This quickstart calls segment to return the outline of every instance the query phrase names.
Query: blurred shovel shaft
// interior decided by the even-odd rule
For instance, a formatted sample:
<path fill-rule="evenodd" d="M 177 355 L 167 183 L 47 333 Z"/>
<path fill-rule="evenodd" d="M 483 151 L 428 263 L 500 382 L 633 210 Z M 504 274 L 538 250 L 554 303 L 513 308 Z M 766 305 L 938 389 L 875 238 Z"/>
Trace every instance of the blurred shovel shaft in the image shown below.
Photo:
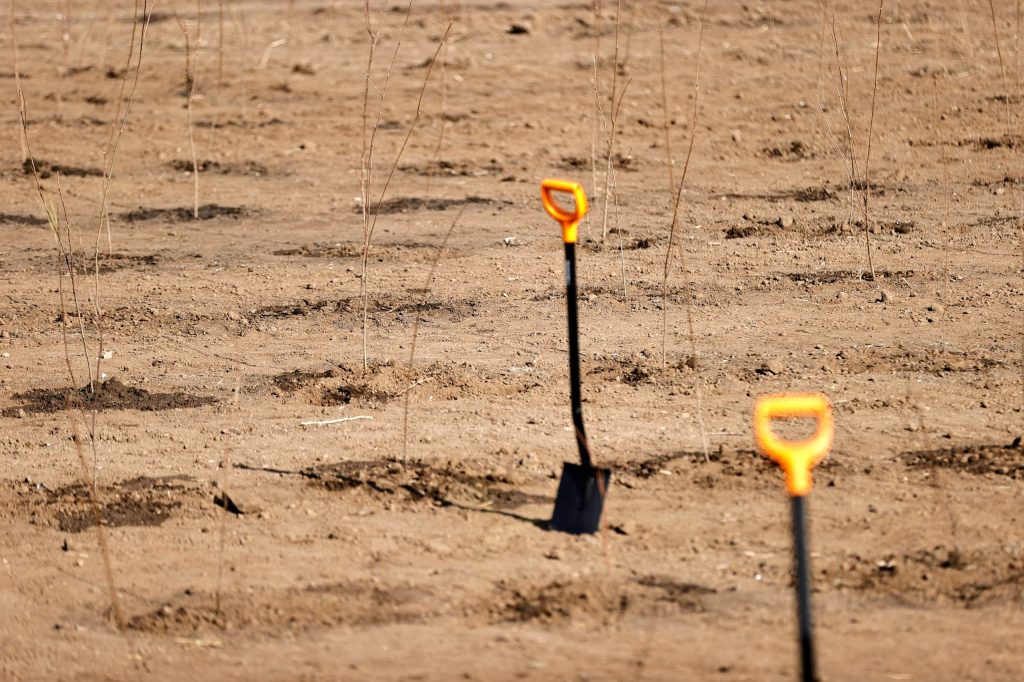
<path fill-rule="evenodd" d="M 806 496 L 792 496 L 792 531 L 794 543 L 795 567 L 795 575 L 797 595 L 797 610 L 800 646 L 801 676 L 802 682 L 817 682 L 812 627 L 812 615 L 810 587 L 810 561 L 807 546 L 806 515 Z"/>

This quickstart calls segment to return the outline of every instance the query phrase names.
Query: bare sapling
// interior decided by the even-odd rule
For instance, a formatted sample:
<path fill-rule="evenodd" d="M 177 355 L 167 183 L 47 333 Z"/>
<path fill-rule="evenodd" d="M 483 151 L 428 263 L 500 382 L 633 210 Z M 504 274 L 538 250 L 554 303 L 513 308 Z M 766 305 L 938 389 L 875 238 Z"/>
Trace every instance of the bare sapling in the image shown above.
<path fill-rule="evenodd" d="M 418 304 L 413 329 L 407 366 L 411 376 L 413 370 L 422 311 L 429 299 L 436 271 L 447 247 L 448 242 L 464 212 L 466 206 L 462 206 L 451 223 L 436 251 L 433 259 L 424 285 L 422 298 Z M 414 383 L 408 390 L 404 391 L 402 465 L 407 465 L 408 441 L 409 407 L 413 387 L 418 384 Z"/>
<path fill-rule="evenodd" d="M 1016 0 L 1016 9 L 1015 13 L 1016 17 L 1015 44 L 1014 50 L 1015 56 L 1015 67 L 1014 65 L 1018 105 L 1024 104 L 1024 99 L 1022 99 L 1022 80 L 1020 54 L 1020 44 L 1022 21 L 1022 5 L 1021 0 Z"/>
<path fill-rule="evenodd" d="M 659 66 L 662 101 L 664 142 L 666 153 L 666 166 L 667 172 L 669 205 L 671 206 L 675 188 L 674 167 L 670 130 L 670 116 L 667 93 L 665 57 L 664 32 L 663 27 L 659 26 Z"/>
<path fill-rule="evenodd" d="M 193 115 L 193 102 L 196 83 L 196 66 L 195 57 L 196 49 L 192 48 L 192 35 L 184 21 L 175 12 L 175 16 L 185 41 L 185 86 L 186 108 L 186 133 L 192 164 L 193 186 L 193 219 L 199 219 L 200 170 L 195 143 Z M 197 49 L 201 36 L 201 0 L 197 0 L 196 15 L 196 27 L 195 40 Z"/>
<path fill-rule="evenodd" d="M 864 164 L 864 180 L 862 193 L 863 205 L 863 213 L 865 229 L 865 244 L 868 266 L 872 282 L 876 282 L 871 250 L 869 211 L 869 198 L 871 193 L 870 172 L 870 162 L 878 84 L 878 73 L 880 50 L 882 16 L 884 0 L 880 0 L 878 9 L 876 43 L 874 65 L 872 95 L 870 109 L 869 125 L 867 135 L 867 145 Z"/>
<path fill-rule="evenodd" d="M 448 114 L 448 82 L 447 69 L 450 44 L 446 42 L 440 56 L 440 92 L 438 138 L 433 153 L 433 161 L 427 172 L 427 179 L 425 193 L 429 196 L 431 180 L 434 173 L 438 172 L 442 149 L 445 139 Z M 447 14 L 446 19 L 450 24 L 456 20 L 455 14 Z M 447 9 L 443 0 L 440 5 L 442 13 Z M 450 11 L 456 11 L 454 4 Z"/>
<path fill-rule="evenodd" d="M 621 0 L 617 0 L 615 28 L 614 51 L 612 65 L 612 75 L 609 110 L 609 128 L 607 132 L 606 147 L 606 164 L 604 182 L 602 221 L 602 244 L 607 240 L 608 226 L 608 213 L 610 198 L 612 175 L 612 166 L 614 159 L 614 149 L 616 126 L 618 119 L 617 92 L 619 65 L 620 33 L 621 19 Z"/>
<path fill-rule="evenodd" d="M 671 267 L 671 261 L 684 185 L 692 155 L 699 115 L 700 74 L 704 30 L 708 4 L 706 0 L 699 30 L 693 93 L 693 105 L 688 145 L 681 178 L 678 185 L 672 184 L 669 199 L 672 206 L 672 219 L 670 224 L 662 275 L 662 367 L 667 366 L 667 337 L 668 279 Z M 684 260 L 683 269 L 685 280 L 690 281 L 685 268 L 685 250 L 680 248 L 680 258 Z M 688 315 L 692 322 L 692 316 L 689 312 L 691 302 L 688 293 L 686 298 Z M 671 158 L 668 167 L 668 173 L 672 173 L 672 165 Z M 691 343 L 695 346 L 695 342 L 691 337 Z M 692 335 L 692 323 L 690 329 Z"/>
<path fill-rule="evenodd" d="M 63 284 L 64 272 L 67 271 L 71 279 L 73 300 L 75 305 L 87 368 L 90 372 L 89 391 L 94 390 L 94 386 L 82 311 L 79 303 L 75 276 L 76 268 L 71 228 L 64 203 L 58 174 L 57 185 L 66 229 L 63 236 L 61 232 L 61 213 L 53 202 L 46 195 L 30 145 L 24 91 L 16 68 L 15 77 L 21 127 L 28 155 L 27 162 L 31 170 L 35 186 L 57 245 L 58 265 L 58 288 L 61 310 L 61 324 L 66 362 L 73 389 L 68 394 L 69 408 L 77 407 L 85 415 L 72 362 L 67 322 L 68 314 Z M 73 441 L 82 477 L 88 492 L 88 499 L 97 531 L 98 543 L 111 602 L 111 611 L 117 628 L 122 631 L 127 621 L 117 591 L 96 482 L 95 421 L 91 430 L 90 440 L 94 453 L 93 472 L 92 476 L 83 448 L 77 420 L 72 416 Z M 11 6 L 12 29 L 14 25 L 14 2 Z M 16 43 L 16 33 L 12 31 L 12 42 Z"/>
<path fill-rule="evenodd" d="M 30 158 L 27 134 L 27 115 L 25 109 L 25 99 L 21 87 L 20 61 L 18 48 L 15 13 L 15 0 L 11 0 L 9 7 L 9 19 L 13 59 L 13 70 L 18 96 L 19 115 L 21 123 L 19 127 L 19 140 L 21 152 L 21 161 L 23 169 L 29 162 Z"/>
<path fill-rule="evenodd" d="M 56 93 L 57 107 L 56 119 L 58 122 L 63 121 L 65 92 L 67 88 L 67 80 L 70 74 L 71 67 L 70 56 L 70 10 L 68 0 L 61 0 L 61 11 L 56 15 L 59 26 L 59 31 L 62 47 L 62 65 L 59 71 L 61 84 Z"/>
<path fill-rule="evenodd" d="M 380 96 L 377 117 L 368 135 L 368 143 L 364 143 L 365 154 L 361 162 L 361 184 L 363 188 L 363 199 L 364 231 L 361 258 L 361 295 L 363 304 L 362 317 L 363 369 L 368 369 L 367 337 L 368 331 L 368 258 L 376 225 L 385 196 L 407 146 L 421 117 L 423 102 L 433 68 L 452 28 L 452 23 L 449 23 L 428 63 L 427 70 L 420 90 L 412 120 L 400 145 L 372 209 L 369 206 L 372 175 L 374 142 L 383 112 L 386 90 L 401 41 L 400 37 L 385 76 L 384 88 L 379 90 Z M 374 35 L 370 26 L 367 6 L 367 26 L 372 37 Z M 412 6 L 410 2 L 405 21 L 407 23 Z M 376 42 L 375 36 L 371 40 L 371 52 Z M 364 139 L 366 139 L 366 130 L 364 122 Z M 367 108 L 364 104 L 364 116 Z M 367 73 L 368 81 L 371 76 Z"/>
<path fill-rule="evenodd" d="M 1012 127 L 1009 90 L 1007 86 L 1005 69 L 997 23 L 997 17 L 994 0 L 989 0 L 990 13 L 994 40 L 998 57 L 1005 109 L 1006 119 L 1006 133 L 1008 137 L 1011 133 Z"/>
<path fill-rule="evenodd" d="M 79 412 L 87 429 L 92 458 L 91 473 L 77 417 L 71 417 L 74 446 L 93 517 L 106 580 L 110 594 L 112 616 L 118 629 L 124 630 L 126 618 L 118 596 L 97 481 L 98 457 L 97 443 L 98 439 L 97 410 L 88 411 L 82 392 L 94 394 L 102 377 L 100 361 L 103 353 L 103 336 L 99 297 L 99 236 L 106 213 L 106 199 L 117 143 L 126 123 L 130 104 L 122 110 L 124 85 L 119 100 L 120 133 L 110 135 L 112 140 L 105 153 L 104 183 L 93 259 L 96 277 L 93 295 L 93 319 L 98 337 L 95 372 L 92 367 L 89 337 L 86 327 L 87 314 L 82 305 L 78 273 L 85 271 L 84 257 L 79 255 L 76 245 L 80 240 L 69 216 L 60 174 L 56 175 L 56 202 L 44 187 L 31 147 L 26 99 L 18 68 L 15 4 L 11 2 L 11 22 L 18 109 L 26 167 L 31 173 L 35 188 L 55 242 L 61 327 L 65 359 L 71 386 L 68 396 L 68 407 Z M 65 277 L 69 280 L 71 297 L 88 378 L 87 387 L 80 389 L 71 346 Z M 138 1 L 137 1 L 128 61 L 130 66 L 139 26 Z M 148 3 L 143 14 L 149 23 Z M 141 63 L 141 37 L 138 54 Z"/>
<path fill-rule="evenodd" d="M 98 544 L 111 604 L 111 614 L 118 630 L 123 631 L 128 623 L 124 609 L 121 603 L 115 579 L 112 558 L 106 531 L 106 525 L 95 475 L 91 475 L 84 450 L 83 439 L 77 420 L 72 416 L 73 442 L 82 477 L 87 487 L 90 508 L 93 515 L 93 524 L 96 529 Z M 94 463 L 96 458 L 96 438 L 90 435 L 90 444 L 93 451 Z"/>
<path fill-rule="evenodd" d="M 671 199 L 673 208 L 664 263 L 662 282 L 662 368 L 667 365 L 667 340 L 668 282 L 673 248 L 675 244 L 675 236 L 684 186 L 693 151 L 699 114 L 700 74 L 704 32 L 706 23 L 709 0 L 705 0 L 700 23 L 693 92 L 693 106 L 687 151 L 678 185 L 674 188 L 675 194 Z M 687 330 L 690 354 L 687 364 L 695 370 L 700 368 L 697 356 L 696 339 L 692 300 L 693 296 L 692 285 L 685 258 L 685 247 L 679 246 L 680 268 L 684 278 L 684 296 L 687 320 Z M 703 417 L 702 392 L 701 381 L 697 380 L 696 387 L 698 424 L 702 443 L 703 452 L 706 460 L 710 459 L 705 425 Z"/>
<path fill-rule="evenodd" d="M 131 38 L 123 77 L 119 87 L 115 117 L 104 153 L 104 162 L 99 211 L 93 247 L 93 298 L 94 312 L 97 323 L 98 347 L 95 376 L 101 377 L 101 365 L 104 353 L 104 331 L 102 320 L 100 265 L 100 240 L 105 225 L 106 230 L 108 255 L 112 253 L 112 241 L 108 197 L 119 146 L 128 122 L 139 80 L 146 37 L 151 16 L 150 0 L 139 0 L 135 0 Z M 127 83 L 132 76 L 130 89 Z M 132 69 L 133 55 L 136 63 Z"/>
<path fill-rule="evenodd" d="M 863 168 L 858 168 L 857 137 L 854 132 L 853 111 L 849 88 L 849 63 L 844 67 L 845 58 L 839 35 L 835 13 L 826 2 L 820 4 L 822 15 L 822 48 L 827 28 L 831 39 L 831 49 L 833 61 L 828 68 L 833 84 L 841 117 L 840 126 L 834 127 L 826 111 L 827 107 L 822 90 L 821 75 L 824 59 L 820 57 L 817 97 L 818 110 L 830 139 L 842 161 L 849 181 L 850 213 L 848 224 L 852 226 L 858 202 L 862 212 L 868 276 L 872 282 L 876 279 L 872 252 L 869 201 L 871 187 L 868 167 L 873 136 L 874 115 L 877 97 L 878 73 L 880 54 L 881 20 L 884 0 L 879 3 L 876 27 L 875 61 L 869 123 L 867 133 L 865 160 Z M 860 191 L 860 202 L 856 201 Z"/>
<path fill-rule="evenodd" d="M 216 158 L 214 141 L 216 132 L 219 126 L 220 116 L 223 103 L 222 98 L 224 83 L 225 30 L 226 6 L 226 0 L 218 0 L 217 76 L 216 88 L 214 101 L 217 107 L 215 111 L 207 142 L 207 152 L 210 158 Z"/>
<path fill-rule="evenodd" d="M 223 473 L 220 480 L 220 506 L 222 510 L 219 527 L 218 548 L 218 567 L 215 592 L 215 610 L 216 614 L 222 614 L 222 595 L 223 577 L 226 555 L 227 518 L 229 513 L 230 499 L 228 492 L 230 474 L 232 466 L 229 447 L 225 447 L 224 453 L 220 463 L 220 468 Z M 237 410 L 240 395 L 241 381 L 240 367 L 236 374 L 236 384 L 233 391 L 232 408 Z"/>
<path fill-rule="evenodd" d="M 364 0 L 363 6 L 365 25 L 368 36 L 368 55 L 364 78 L 363 102 L 361 119 L 362 125 L 362 143 L 359 173 L 364 252 L 368 251 L 368 237 L 370 229 L 370 199 L 375 141 L 390 79 L 392 69 L 400 47 L 412 8 L 412 2 L 409 3 L 395 48 L 395 53 L 385 72 L 383 86 L 372 86 L 379 97 L 378 114 L 371 128 L 369 120 L 370 89 L 372 84 L 372 70 L 376 48 L 381 32 L 375 32 L 372 25 L 368 0 Z M 365 314 L 362 335 L 363 370 L 368 369 L 367 334 Z M 366 268 L 364 264 L 361 274 L 360 294 L 365 298 L 366 294 Z"/>
<path fill-rule="evenodd" d="M 600 101 L 600 78 L 598 65 L 600 56 L 601 34 L 601 0 L 593 0 L 593 24 L 592 28 L 594 41 L 592 60 L 593 64 L 594 105 L 589 117 L 591 126 L 591 139 L 590 139 L 592 187 L 595 192 L 598 186 L 597 173 L 597 149 L 598 141 L 604 129 L 604 123 Z M 586 219 L 586 226 L 588 237 L 592 231 L 592 218 L 593 212 L 588 212 Z"/>

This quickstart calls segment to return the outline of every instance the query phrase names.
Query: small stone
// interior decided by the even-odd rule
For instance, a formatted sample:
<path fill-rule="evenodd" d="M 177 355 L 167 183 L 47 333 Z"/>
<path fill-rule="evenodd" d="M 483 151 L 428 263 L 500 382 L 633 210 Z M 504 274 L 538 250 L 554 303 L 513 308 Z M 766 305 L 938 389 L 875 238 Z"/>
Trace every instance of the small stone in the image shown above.
<path fill-rule="evenodd" d="M 767 375 L 780 375 L 785 371 L 785 367 L 781 360 L 777 358 L 769 358 L 764 361 L 757 371 L 758 374 Z"/>
<path fill-rule="evenodd" d="M 731 137 L 734 142 L 740 142 L 742 138 L 740 131 L 735 129 L 731 131 Z"/>
<path fill-rule="evenodd" d="M 943 305 L 936 303 L 928 306 L 927 311 L 936 313 L 940 314 L 944 313 L 945 309 Z"/>
<path fill-rule="evenodd" d="M 878 297 L 876 298 L 876 302 L 884 303 L 888 303 L 892 301 L 892 294 L 888 291 L 883 289 L 879 291 Z"/>
<path fill-rule="evenodd" d="M 783 228 L 788 228 L 793 226 L 794 222 L 794 218 L 788 215 L 784 215 L 779 217 L 776 222 L 779 226 Z"/>
<path fill-rule="evenodd" d="M 849 299 L 849 295 L 846 291 L 841 291 L 836 294 L 836 301 L 843 302 Z"/>
<path fill-rule="evenodd" d="M 631 520 L 628 520 L 612 526 L 612 530 L 618 534 L 623 535 L 635 535 L 637 531 L 637 527 L 635 522 Z"/>
<path fill-rule="evenodd" d="M 238 321 L 242 318 L 241 317 L 237 312 L 233 311 L 229 311 L 227 314 L 228 319 L 232 320 L 233 321 Z"/>
<path fill-rule="evenodd" d="M 309 283 L 305 285 L 305 289 L 310 290 L 314 290 L 318 287 L 313 283 Z"/>
<path fill-rule="evenodd" d="M 507 33 L 514 35 L 521 35 L 530 34 L 532 31 L 532 25 L 528 22 L 520 22 L 512 23 L 507 30 Z"/>

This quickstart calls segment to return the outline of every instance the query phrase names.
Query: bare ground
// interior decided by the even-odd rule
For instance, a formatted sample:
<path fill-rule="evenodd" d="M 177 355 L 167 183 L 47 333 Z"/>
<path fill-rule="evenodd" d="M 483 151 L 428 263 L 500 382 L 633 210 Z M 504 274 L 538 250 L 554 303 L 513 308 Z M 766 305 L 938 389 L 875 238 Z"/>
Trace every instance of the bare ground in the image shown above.
<path fill-rule="evenodd" d="M 672 140 L 678 181 L 690 126 L 700 3 L 624 3 L 618 88 L 628 82 L 616 139 L 617 202 L 611 202 L 610 239 L 600 244 L 603 184 L 591 176 L 594 16 L 588 4 L 464 2 L 446 58 L 447 109 L 441 116 L 440 70 L 434 71 L 421 118 L 387 194 L 370 256 L 369 369 L 362 369 L 359 168 L 366 35 L 359 2 L 229 2 L 223 89 L 217 89 L 216 3 L 205 9 L 195 107 L 202 187 L 200 220 L 191 219 L 192 181 L 182 96 L 184 42 L 171 10 L 191 18 L 191 3 L 162 3 L 150 29 L 139 90 L 111 185 L 112 241 L 99 260 L 107 383 L 90 393 L 80 339 L 70 337 L 75 385 L 67 378 L 53 237 L 19 154 L 13 65 L 0 69 L 9 142 L 0 175 L 0 457 L 0 557 L 0 679 L 541 680 L 793 679 L 795 660 L 788 512 L 779 473 L 754 451 L 749 421 L 755 396 L 781 390 L 826 391 L 835 405 L 838 432 L 832 456 L 818 469 L 811 505 L 814 590 L 821 673 L 830 680 L 1020 680 L 1024 674 L 1021 637 L 1024 554 L 1018 523 L 1024 490 L 1024 295 L 1022 119 L 1012 9 L 998 7 L 1005 90 L 986 8 L 908 1 L 883 12 L 868 221 L 877 279 L 866 276 L 864 225 L 828 127 L 841 125 L 830 36 L 822 52 L 817 3 L 712 4 L 705 32 L 699 119 L 679 224 L 685 267 L 676 259 L 664 301 L 660 281 L 670 219 L 659 75 L 658 26 L 664 27 Z M 98 12 L 71 2 L 67 56 L 56 3 L 19 3 L 16 23 L 33 150 L 50 192 L 58 177 L 83 249 L 92 253 L 103 162 L 131 25 L 124 6 Z M 569 418 L 559 231 L 539 207 L 538 182 L 551 175 L 584 181 L 594 206 L 580 255 L 585 412 L 596 457 L 615 471 L 601 534 L 575 538 L 545 531 L 561 461 L 574 458 Z M 409 126 L 428 60 L 447 24 L 439 9 L 415 6 L 392 75 L 376 148 L 377 191 Z M 877 5 L 841 2 L 836 19 L 860 163 L 869 115 Z M 88 492 L 71 437 L 95 416 L 98 496 L 127 627 L 115 630 Z M 403 14 L 377 11 L 383 34 L 373 73 L 379 87 Z M 614 15 L 606 1 L 600 40 L 601 87 L 610 89 Z M 439 243 L 459 209 L 463 211 L 428 295 L 422 288 Z M 91 279 L 79 274 L 84 319 L 95 354 Z M 692 280 L 696 359 L 692 359 L 686 321 L 686 276 Z M 402 465 L 403 402 L 410 396 L 408 463 Z M 662 307 L 668 305 L 668 364 L 660 362 Z M 415 317 L 422 319 L 414 367 L 406 366 Z"/>

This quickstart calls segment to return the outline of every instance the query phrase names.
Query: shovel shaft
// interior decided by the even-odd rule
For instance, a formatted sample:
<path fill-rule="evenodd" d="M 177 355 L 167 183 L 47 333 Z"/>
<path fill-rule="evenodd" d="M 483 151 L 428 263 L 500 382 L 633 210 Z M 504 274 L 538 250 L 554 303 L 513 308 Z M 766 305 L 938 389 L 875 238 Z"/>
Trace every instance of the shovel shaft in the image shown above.
<path fill-rule="evenodd" d="M 806 519 L 806 499 L 804 495 L 792 496 L 792 530 L 794 542 L 795 568 L 795 584 L 797 592 L 797 610 L 800 646 L 801 678 L 802 682 L 817 682 L 813 640 L 810 585 L 810 561 L 807 549 Z"/>
<path fill-rule="evenodd" d="M 566 241 L 564 245 L 565 251 L 565 270 L 567 297 L 570 384 L 572 417 L 582 465 L 589 470 L 593 466 L 585 433 L 582 409 L 581 382 L 578 335 L 577 291 L 575 253 L 575 243 Z"/>

